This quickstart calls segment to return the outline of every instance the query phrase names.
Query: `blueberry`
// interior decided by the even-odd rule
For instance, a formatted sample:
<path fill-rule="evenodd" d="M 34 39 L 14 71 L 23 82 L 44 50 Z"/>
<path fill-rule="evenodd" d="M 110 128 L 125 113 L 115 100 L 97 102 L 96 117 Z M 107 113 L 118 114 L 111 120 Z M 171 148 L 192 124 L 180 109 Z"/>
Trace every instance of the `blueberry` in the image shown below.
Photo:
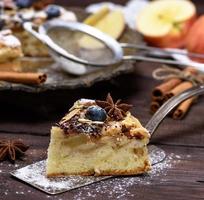
<path fill-rule="evenodd" d="M 58 6 L 54 5 L 51 5 L 47 7 L 45 11 L 47 15 L 48 20 L 49 19 L 60 16 L 60 10 Z"/>
<path fill-rule="evenodd" d="M 32 6 L 33 0 L 16 0 L 16 6 L 20 8 L 27 8 Z"/>
<path fill-rule="evenodd" d="M 90 106 L 87 110 L 85 115 L 87 119 L 94 121 L 105 121 L 107 117 L 106 112 L 104 109 L 98 106 Z"/>

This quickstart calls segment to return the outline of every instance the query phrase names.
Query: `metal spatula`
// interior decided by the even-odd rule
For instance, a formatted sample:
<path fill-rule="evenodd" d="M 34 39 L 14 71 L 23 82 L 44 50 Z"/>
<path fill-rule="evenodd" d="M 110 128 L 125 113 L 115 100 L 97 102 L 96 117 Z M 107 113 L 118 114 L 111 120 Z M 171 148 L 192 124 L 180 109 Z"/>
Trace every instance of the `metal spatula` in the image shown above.
<path fill-rule="evenodd" d="M 71 176 L 60 178 L 47 178 L 45 168 L 46 170 L 46 160 L 41 160 L 43 161 L 40 161 L 22 168 L 11 172 L 11 175 L 27 183 L 40 190 L 49 194 L 57 194 L 81 187 L 97 182 L 110 178 L 112 177 L 110 176 L 103 176 L 99 177 L 93 176 Z M 152 161 L 152 165 L 154 165 L 164 160 L 166 156 L 164 151 L 161 149 L 153 145 L 149 145 L 148 148 L 149 153 L 151 161 Z"/>
<path fill-rule="evenodd" d="M 70 176 L 63 178 L 54 178 L 48 179 L 45 175 L 45 160 L 38 162 L 20 169 L 11 172 L 11 175 L 49 194 L 57 194 L 77 188 L 100 181 L 110 178 L 112 177 L 110 176 L 97 177 L 91 176 L 88 177 L 84 176 Z M 165 103 L 153 116 L 146 125 L 146 129 L 150 132 L 151 136 L 152 136 L 156 129 L 168 113 L 179 104 L 183 101 L 193 96 L 204 94 L 204 84 L 190 89 L 172 98 Z M 165 158 L 165 152 L 161 149 L 153 145 L 148 146 L 150 158 L 152 162 L 152 165 L 162 162 Z"/>

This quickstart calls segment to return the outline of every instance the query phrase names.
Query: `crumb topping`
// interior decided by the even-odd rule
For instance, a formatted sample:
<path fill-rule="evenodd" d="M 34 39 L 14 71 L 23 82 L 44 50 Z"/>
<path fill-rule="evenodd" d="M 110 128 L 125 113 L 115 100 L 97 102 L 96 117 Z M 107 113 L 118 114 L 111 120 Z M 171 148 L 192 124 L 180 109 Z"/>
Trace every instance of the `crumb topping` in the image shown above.
<path fill-rule="evenodd" d="M 129 138 L 134 138 L 138 140 L 142 140 L 146 138 L 149 138 L 149 135 L 146 129 L 142 127 L 142 126 L 138 120 L 131 115 L 128 111 L 124 112 L 123 118 L 120 120 L 115 120 L 115 117 L 112 117 L 107 114 L 107 118 L 103 121 L 98 121 L 94 120 L 94 118 L 98 119 L 98 116 L 96 117 L 98 110 L 95 110 L 93 114 L 93 118 L 92 120 L 87 118 L 86 115 L 87 109 L 88 111 L 90 107 L 99 106 L 96 101 L 87 99 L 81 99 L 74 103 L 74 104 L 72 108 L 70 109 L 68 114 L 63 117 L 61 121 L 57 124 L 62 130 L 63 128 L 64 133 L 68 135 L 71 134 L 85 134 L 90 137 L 99 138 L 102 136 L 110 135 L 114 137 L 123 136 L 125 136 Z"/>
<path fill-rule="evenodd" d="M 75 116 L 68 120 L 69 121 L 64 121 L 63 123 L 59 123 L 60 128 L 62 128 L 63 129 L 65 134 L 69 134 L 82 133 L 91 136 L 99 136 L 101 132 L 103 124 L 93 124 L 85 123 L 79 120 L 80 116 L 79 115 L 75 115 Z"/>

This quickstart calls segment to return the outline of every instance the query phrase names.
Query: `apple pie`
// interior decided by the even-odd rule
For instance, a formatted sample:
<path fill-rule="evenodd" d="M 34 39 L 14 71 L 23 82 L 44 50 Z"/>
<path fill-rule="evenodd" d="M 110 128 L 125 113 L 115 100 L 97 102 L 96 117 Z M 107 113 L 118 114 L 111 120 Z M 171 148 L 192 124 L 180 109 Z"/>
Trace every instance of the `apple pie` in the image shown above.
<path fill-rule="evenodd" d="M 72 175 L 85 175 L 83 176 L 95 175 L 99 176 L 104 175 L 132 175 L 144 173 L 149 171 L 151 167 L 150 161 L 148 156 L 147 145 L 149 141 L 149 133 L 141 124 L 129 111 L 131 107 L 130 105 L 123 103 L 119 100 L 115 103 L 113 101 L 109 93 L 105 101 L 85 99 L 81 99 L 75 102 L 73 106 L 61 121 L 52 127 L 51 132 L 51 137 L 48 151 L 48 155 L 46 167 L 46 173 L 48 177 Z"/>
<path fill-rule="evenodd" d="M 37 27 L 47 21 L 55 19 L 60 19 L 66 21 L 77 21 L 76 16 L 73 12 L 69 11 L 62 7 L 54 4 L 48 5 L 52 0 L 41 1 L 23 0 L 14 1 L 14 0 L 9 1 L 10 4 L 4 0 L 5 9 L 3 14 L 2 14 L 1 18 L 3 22 L 1 28 L 7 28 L 11 29 L 16 37 L 21 41 L 22 45 L 22 49 L 25 56 L 34 57 L 46 57 L 50 55 L 47 48 L 42 42 L 37 39 L 32 35 L 23 29 L 22 24 L 25 21 L 31 21 Z"/>
<path fill-rule="evenodd" d="M 11 30 L 2 30 L 4 31 L 0 31 L 0 70 L 2 66 L 5 68 L 10 68 L 19 66 L 19 59 L 22 55 L 21 44 L 19 40 L 12 34 Z"/>

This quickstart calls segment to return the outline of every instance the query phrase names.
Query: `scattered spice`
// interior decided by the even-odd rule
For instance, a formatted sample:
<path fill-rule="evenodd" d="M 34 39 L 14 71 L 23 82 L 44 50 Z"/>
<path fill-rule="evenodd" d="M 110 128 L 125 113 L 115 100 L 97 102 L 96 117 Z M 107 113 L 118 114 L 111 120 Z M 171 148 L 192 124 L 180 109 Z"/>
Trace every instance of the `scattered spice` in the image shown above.
<path fill-rule="evenodd" d="M 24 155 L 25 151 L 30 147 L 26 145 L 21 141 L 19 140 L 0 140 L 0 161 L 2 161 L 8 159 L 13 163 L 14 163 L 17 158 L 19 158 Z"/>
<path fill-rule="evenodd" d="M 96 104 L 104 109 L 107 113 L 109 117 L 113 118 L 113 119 L 118 121 L 123 119 L 126 115 L 127 111 L 129 111 L 132 106 L 132 105 L 127 104 L 123 103 L 122 104 L 120 99 L 116 101 L 116 103 L 115 104 L 110 94 L 109 92 L 106 98 L 106 101 L 96 100 Z"/>

